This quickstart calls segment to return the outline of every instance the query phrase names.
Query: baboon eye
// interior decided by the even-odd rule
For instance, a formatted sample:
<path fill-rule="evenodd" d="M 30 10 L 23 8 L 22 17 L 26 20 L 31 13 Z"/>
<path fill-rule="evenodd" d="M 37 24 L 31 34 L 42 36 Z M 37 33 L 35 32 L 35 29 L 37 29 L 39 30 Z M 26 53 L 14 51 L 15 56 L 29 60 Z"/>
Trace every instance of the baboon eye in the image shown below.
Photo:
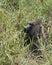
<path fill-rule="evenodd" d="M 29 23 L 29 25 L 33 26 L 34 24 L 33 23 Z"/>

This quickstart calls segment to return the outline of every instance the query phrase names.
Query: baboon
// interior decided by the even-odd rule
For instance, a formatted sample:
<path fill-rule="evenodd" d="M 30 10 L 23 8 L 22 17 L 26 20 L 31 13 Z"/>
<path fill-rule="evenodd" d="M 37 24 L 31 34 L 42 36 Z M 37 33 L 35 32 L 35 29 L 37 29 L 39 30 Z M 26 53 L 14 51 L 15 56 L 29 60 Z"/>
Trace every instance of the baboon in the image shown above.
<path fill-rule="evenodd" d="M 26 45 L 30 44 L 29 49 L 34 52 L 37 52 L 39 48 L 40 45 L 39 42 L 40 44 L 39 40 L 41 36 L 43 40 L 43 45 L 45 41 L 46 43 L 46 36 L 44 30 L 44 26 L 42 25 L 42 21 L 38 19 L 37 19 L 33 21 L 31 21 L 27 24 L 28 25 L 24 27 L 24 32 L 26 33 L 24 41 L 25 39 L 26 41 L 24 45 L 24 46 L 28 46 Z M 33 43 L 31 45 L 30 43 L 33 39 Z M 39 50 L 39 52 L 40 52 L 40 51 Z"/>

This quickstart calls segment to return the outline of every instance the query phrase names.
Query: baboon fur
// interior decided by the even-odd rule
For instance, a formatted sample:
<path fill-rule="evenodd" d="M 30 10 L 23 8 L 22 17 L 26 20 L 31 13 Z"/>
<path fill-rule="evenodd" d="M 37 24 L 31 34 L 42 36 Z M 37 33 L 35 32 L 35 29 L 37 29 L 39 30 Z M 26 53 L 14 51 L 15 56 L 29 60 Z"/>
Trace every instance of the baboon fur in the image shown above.
<path fill-rule="evenodd" d="M 46 42 L 46 36 L 44 31 L 44 26 L 42 25 L 42 20 L 39 19 L 36 19 L 37 20 L 31 21 L 24 27 L 24 31 L 26 34 L 24 39 L 26 42 L 25 42 L 24 46 L 27 46 L 28 44 L 30 44 L 29 48 L 32 52 L 40 53 L 40 51 L 38 52 L 38 50 L 40 46 L 40 42 L 38 41 L 40 39 L 41 36 L 43 41 L 44 41 L 42 42 L 44 46 L 44 43 Z M 32 40 L 34 41 L 32 42 Z M 31 42 L 32 42 L 32 43 Z M 30 44 L 31 43 L 31 44 Z"/>

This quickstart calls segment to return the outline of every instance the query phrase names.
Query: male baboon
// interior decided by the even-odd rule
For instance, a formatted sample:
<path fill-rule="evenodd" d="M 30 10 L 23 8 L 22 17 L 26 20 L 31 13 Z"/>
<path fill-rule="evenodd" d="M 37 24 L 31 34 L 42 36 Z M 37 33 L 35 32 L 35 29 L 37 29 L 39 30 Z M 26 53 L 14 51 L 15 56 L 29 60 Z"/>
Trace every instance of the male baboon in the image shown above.
<path fill-rule="evenodd" d="M 36 52 L 38 51 L 40 44 L 39 46 L 39 41 L 38 41 L 42 35 L 43 43 L 46 41 L 46 37 L 44 31 L 44 27 L 41 22 L 42 21 L 38 19 L 33 21 L 32 21 L 28 23 L 28 25 L 24 27 L 24 32 L 26 33 L 25 38 L 26 41 L 24 45 L 24 46 L 28 45 L 33 39 L 33 42 L 30 46 L 29 48 L 33 51 Z"/>

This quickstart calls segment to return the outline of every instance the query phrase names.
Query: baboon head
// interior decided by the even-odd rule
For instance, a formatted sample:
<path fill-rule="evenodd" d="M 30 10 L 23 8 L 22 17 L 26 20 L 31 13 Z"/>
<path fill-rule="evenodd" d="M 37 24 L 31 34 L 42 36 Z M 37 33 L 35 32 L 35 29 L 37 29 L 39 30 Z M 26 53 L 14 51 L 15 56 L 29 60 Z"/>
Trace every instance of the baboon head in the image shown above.
<path fill-rule="evenodd" d="M 33 35 L 36 39 L 38 34 L 38 36 L 40 36 L 41 30 L 41 23 L 36 21 L 33 21 L 29 22 L 27 26 L 24 27 L 24 33 L 25 31 L 28 35 L 33 37 Z"/>
<path fill-rule="evenodd" d="M 31 46 L 33 50 L 39 47 L 36 46 L 36 44 L 39 45 L 38 38 L 40 38 L 42 35 L 43 40 L 47 39 L 46 38 L 44 31 L 44 28 L 41 22 L 42 21 L 38 19 L 38 20 L 31 21 L 27 24 L 28 25 L 24 27 L 24 32 L 26 33 L 25 40 L 27 40 L 25 44 L 23 45 L 27 45 L 31 42 L 29 41 L 33 39 L 34 43 L 32 43 L 32 46 Z"/>

